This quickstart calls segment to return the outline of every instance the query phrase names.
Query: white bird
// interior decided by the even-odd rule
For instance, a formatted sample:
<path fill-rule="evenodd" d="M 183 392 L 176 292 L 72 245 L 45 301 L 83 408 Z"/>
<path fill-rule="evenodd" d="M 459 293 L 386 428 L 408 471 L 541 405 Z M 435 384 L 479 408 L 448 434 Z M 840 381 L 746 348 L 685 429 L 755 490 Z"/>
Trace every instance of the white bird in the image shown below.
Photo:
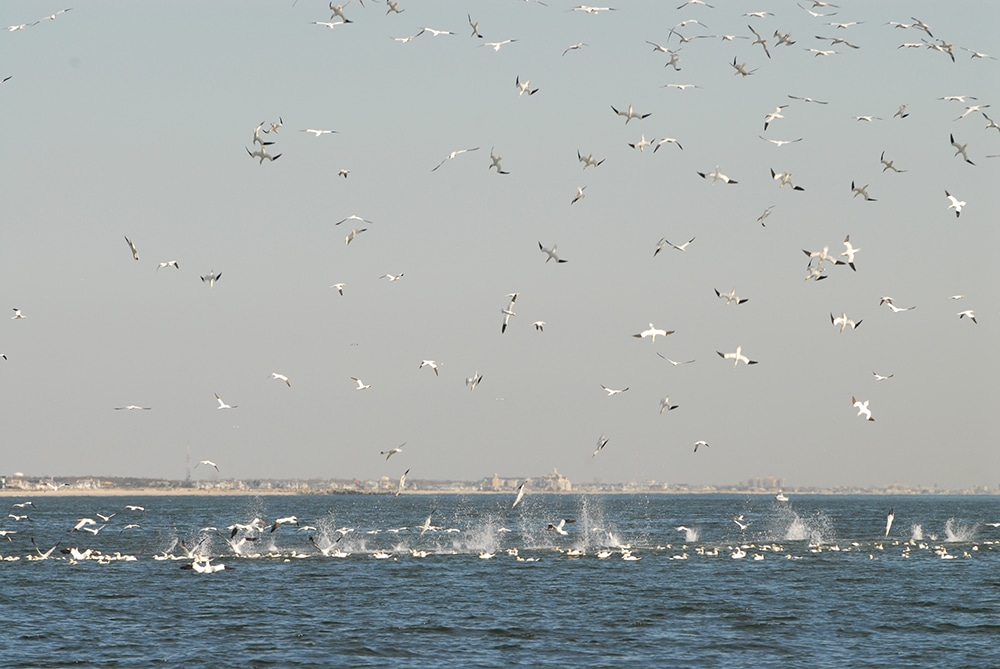
<path fill-rule="evenodd" d="M 858 116 L 854 116 L 855 120 L 868 122 L 872 122 L 876 120 L 882 120 L 882 118 L 871 115 L 860 115 Z"/>
<path fill-rule="evenodd" d="M 466 384 L 469 388 L 470 392 L 475 390 L 478 385 L 482 380 L 483 376 L 476 371 L 471 377 L 466 377 Z"/>
<path fill-rule="evenodd" d="M 891 169 L 893 171 L 897 173 L 902 173 L 908 170 L 901 170 L 895 167 L 893 160 L 886 160 L 884 156 L 885 152 L 883 151 L 880 157 L 880 161 L 884 166 L 882 171 L 884 172 Z"/>
<path fill-rule="evenodd" d="M 895 375 L 893 374 L 885 375 L 881 375 L 876 372 L 872 371 L 876 381 L 882 381 L 890 379 Z"/>
<path fill-rule="evenodd" d="M 431 368 L 434 372 L 437 377 L 439 375 L 438 364 L 433 360 L 423 360 L 417 369 L 427 366 Z"/>
<path fill-rule="evenodd" d="M 771 58 L 769 51 L 767 47 L 767 40 L 760 35 L 753 27 L 748 25 L 748 27 L 753 34 L 755 38 L 751 45 L 760 44 L 762 47 L 767 57 Z M 765 127 L 766 130 L 766 124 Z"/>
<path fill-rule="evenodd" d="M 969 318 L 972 322 L 978 324 L 973 310 L 969 310 L 965 310 L 957 313 L 959 318 Z"/>
<path fill-rule="evenodd" d="M 356 377 L 351 377 L 350 376 L 351 380 L 355 381 L 357 385 L 356 390 L 363 390 L 370 389 L 372 386 L 369 384 L 364 384 L 360 378 Z"/>
<path fill-rule="evenodd" d="M 120 407 L 115 407 L 115 410 L 126 410 L 130 411 L 135 410 L 150 410 L 152 407 L 146 407 L 135 405 L 128 405 Z"/>
<path fill-rule="evenodd" d="M 508 171 L 504 171 L 501 165 L 502 155 L 498 155 L 494 154 L 494 149 L 492 146 L 490 154 L 491 163 L 488 169 L 496 168 L 498 174 L 505 175 L 510 173 Z"/>
<path fill-rule="evenodd" d="M 733 522 L 738 525 L 741 531 L 746 530 L 751 523 L 749 522 L 745 523 L 741 521 L 745 520 L 743 515 L 738 515 L 733 517 Z"/>
<path fill-rule="evenodd" d="M 396 14 L 402 13 L 406 9 L 398 9 L 399 1 L 395 2 L 392 0 L 386 0 L 388 8 L 386 14 L 393 13 L 398 13 Z"/>
<path fill-rule="evenodd" d="M 615 389 L 609 388 L 601 384 L 602 389 L 606 392 L 608 397 L 609 397 L 622 393 L 630 389 L 627 387 L 620 389 Z"/>
<path fill-rule="evenodd" d="M 539 241 L 538 243 L 539 249 L 547 255 L 546 264 L 551 260 L 555 260 L 558 263 L 564 263 L 569 261 L 559 258 L 556 252 L 556 247 L 555 243 L 551 248 L 546 249 Z"/>
<path fill-rule="evenodd" d="M 703 440 L 699 440 L 694 443 L 694 447 L 693 452 L 696 453 L 699 447 L 710 447 L 710 445 L 707 441 Z"/>
<path fill-rule="evenodd" d="M 853 246 L 850 242 L 850 237 L 848 234 L 843 243 L 846 250 L 839 255 L 847 257 L 847 263 L 853 271 L 857 271 L 854 262 L 854 255 L 862 249 Z"/>
<path fill-rule="evenodd" d="M 344 289 L 346 285 L 345 283 L 341 282 L 342 283 L 337 283 L 330 286 L 330 288 L 334 288 L 338 290 L 338 292 L 342 297 L 344 294 Z"/>
<path fill-rule="evenodd" d="M 355 214 L 352 214 L 348 216 L 335 223 L 335 225 L 339 225 L 347 221 L 356 221 L 369 224 L 373 224 L 373 222 L 369 220 Z"/>
<path fill-rule="evenodd" d="M 384 451 L 380 451 L 380 455 L 386 455 L 386 461 L 395 454 L 401 451 L 406 442 L 403 443 L 396 447 L 392 449 Z"/>
<path fill-rule="evenodd" d="M 210 287 L 214 287 L 214 283 L 221 279 L 222 273 L 215 274 L 213 269 L 212 271 L 206 275 L 200 276 L 201 281 L 208 283 Z"/>
<path fill-rule="evenodd" d="M 350 169 L 340 169 L 337 174 L 337 175 L 346 179 L 349 175 L 351 171 Z"/>
<path fill-rule="evenodd" d="M 877 200 L 869 196 L 867 192 L 868 184 L 860 187 L 856 186 L 854 181 L 852 179 L 851 185 L 851 189 L 854 194 L 853 197 L 856 197 L 860 195 L 863 196 L 864 200 L 873 202 Z"/>
<path fill-rule="evenodd" d="M 670 242 L 664 238 L 662 240 L 665 244 L 670 246 L 676 250 L 681 251 L 686 251 L 687 247 L 696 239 L 693 237 L 685 242 L 681 244 L 677 245 Z"/>
<path fill-rule="evenodd" d="M 536 321 L 531 324 L 535 327 L 536 331 L 544 332 L 545 321 Z"/>
<path fill-rule="evenodd" d="M 175 269 L 179 269 L 179 264 L 175 259 L 170 261 L 162 262 L 159 263 L 156 269 L 157 273 L 159 269 L 167 267 L 174 267 Z"/>
<path fill-rule="evenodd" d="M 726 184 L 735 184 L 739 183 L 721 172 L 717 165 L 713 172 L 706 173 L 698 172 L 696 173 L 704 179 L 711 179 L 712 184 L 718 181 L 720 181 Z"/>
<path fill-rule="evenodd" d="M 593 153 L 590 153 L 586 158 L 582 156 L 579 150 L 577 151 L 578 159 L 580 162 L 584 163 L 584 170 L 591 166 L 596 167 L 600 165 L 604 162 L 604 159 L 598 160 L 594 158 Z"/>
<path fill-rule="evenodd" d="M 751 75 L 759 69 L 758 67 L 753 70 L 746 70 L 746 63 L 739 64 L 734 56 L 734 62 L 731 64 L 735 71 L 734 76 L 738 74 L 745 78 Z"/>
<path fill-rule="evenodd" d="M 771 205 L 766 208 L 763 212 L 755 221 L 761 223 L 762 227 L 766 227 L 764 223 L 764 220 L 769 217 L 771 213 L 775 206 Z"/>
<path fill-rule="evenodd" d="M 474 22 L 471 17 L 471 14 L 467 14 L 469 24 L 472 29 L 471 37 L 483 38 L 483 35 L 479 31 L 479 22 L 477 21 Z"/>
<path fill-rule="evenodd" d="M 577 187 L 577 192 L 571 201 L 571 204 L 573 204 L 585 197 L 584 191 L 587 186 Z"/>
<path fill-rule="evenodd" d="M 651 341 L 655 342 L 655 337 L 659 335 L 664 337 L 674 333 L 674 331 L 668 331 L 656 328 L 652 323 L 649 323 L 649 328 L 639 333 L 634 334 L 633 337 L 638 338 L 643 338 L 650 337 Z"/>
<path fill-rule="evenodd" d="M 246 149 L 249 155 L 253 158 L 258 158 L 261 165 L 262 165 L 265 159 L 272 162 L 280 158 L 282 154 L 271 155 L 267 152 L 266 147 L 262 145 L 260 149 L 251 152 L 249 149 Z"/>
<path fill-rule="evenodd" d="M 431 28 L 424 27 L 418 35 L 424 32 L 429 32 L 432 36 L 449 35 L 454 35 L 455 33 L 451 31 L 443 30 L 438 30 Z"/>
<path fill-rule="evenodd" d="M 404 274 L 402 273 L 398 275 L 394 275 L 389 273 L 382 275 L 378 278 L 388 278 L 390 282 L 394 282 L 402 278 L 403 278 Z"/>
<path fill-rule="evenodd" d="M 348 233 L 345 238 L 345 243 L 348 245 L 359 235 L 367 230 L 367 228 L 355 228 Z"/>
<path fill-rule="evenodd" d="M 653 150 L 654 154 L 663 144 L 672 143 L 676 145 L 679 149 L 683 150 L 682 146 L 676 138 L 669 137 L 661 139 L 657 142 Z"/>
<path fill-rule="evenodd" d="M 325 134 L 333 134 L 338 132 L 338 131 L 326 129 L 319 129 L 308 128 L 300 131 L 303 132 L 312 133 L 315 137 L 319 137 Z"/>
<path fill-rule="evenodd" d="M 478 45 L 481 47 L 491 47 L 496 52 L 498 52 L 502 46 L 517 41 L 514 39 L 509 39 L 501 41 L 486 43 Z"/>
<path fill-rule="evenodd" d="M 525 493 L 525 488 L 526 480 L 521 482 L 517 489 L 517 492 L 515 500 L 512 505 L 512 509 L 518 505 L 522 499 Z"/>
<path fill-rule="evenodd" d="M 585 46 L 590 46 L 587 44 L 582 42 L 578 42 L 578 43 L 571 45 L 565 49 L 562 55 L 565 56 L 569 51 L 574 50 L 578 50 Z"/>
<path fill-rule="evenodd" d="M 436 166 L 431 170 L 432 172 L 438 169 L 446 162 L 453 159 L 459 155 L 469 152 L 474 151 L 479 149 L 481 147 L 475 147 L 471 148 L 458 150 L 453 151 Z"/>
<path fill-rule="evenodd" d="M 125 239 L 130 249 L 133 256 L 134 260 L 138 261 L 139 257 L 137 249 L 133 242 L 125 235 Z"/>
<path fill-rule="evenodd" d="M 848 318 L 844 312 L 839 316 L 835 318 L 831 312 L 830 319 L 832 324 L 840 326 L 840 332 L 844 332 L 847 327 L 849 327 L 853 330 L 861 324 L 862 320 L 860 319 L 856 322 Z"/>
<path fill-rule="evenodd" d="M 215 396 L 219 404 L 217 409 L 234 409 L 238 407 L 238 405 L 227 405 L 216 392 Z"/>
<path fill-rule="evenodd" d="M 966 204 L 966 202 L 958 200 L 957 198 L 953 196 L 946 190 L 945 191 L 946 196 L 949 201 L 948 209 L 954 209 L 956 217 L 960 216 L 962 209 Z"/>
<path fill-rule="evenodd" d="M 330 22 L 312 21 L 311 24 L 323 26 L 329 29 L 333 29 L 340 25 L 344 25 L 349 22 L 344 21 Z"/>
<path fill-rule="evenodd" d="M 218 472 L 220 471 L 216 463 L 210 460 L 203 460 L 196 463 L 195 467 L 203 465 L 214 468 Z"/>
<path fill-rule="evenodd" d="M 526 80 L 520 83 L 519 76 L 516 76 L 515 84 L 518 91 L 519 98 L 526 93 L 530 96 L 538 92 L 539 88 L 530 89 L 530 80 Z"/>
<path fill-rule="evenodd" d="M 681 361 L 675 361 L 666 357 L 659 353 L 656 354 L 673 366 L 678 366 L 682 364 L 689 364 L 695 362 L 695 360 Z"/>
<path fill-rule="evenodd" d="M 887 515 L 886 520 L 885 537 L 888 537 L 894 518 L 894 509 L 891 507 Z"/>
<path fill-rule="evenodd" d="M 791 176 L 790 172 L 782 172 L 778 173 L 771 167 L 771 175 L 773 180 L 779 182 L 779 189 L 787 185 L 791 186 L 794 191 L 805 191 L 803 187 L 796 185 L 791 181 Z"/>
<path fill-rule="evenodd" d="M 662 86 L 661 87 L 673 88 L 682 91 L 684 91 L 690 88 L 701 88 L 700 86 L 693 84 L 685 84 L 669 83 Z"/>
<path fill-rule="evenodd" d="M 289 378 L 286 375 L 275 372 L 272 372 L 269 378 L 274 380 L 278 380 L 282 381 L 289 387 L 291 386 Z"/>
<path fill-rule="evenodd" d="M 976 165 L 967 157 L 967 151 L 968 143 L 960 144 L 954 139 L 953 134 L 950 134 L 950 142 L 952 146 L 956 148 L 955 156 L 961 155 L 965 161 L 971 165 Z"/>
<path fill-rule="evenodd" d="M 596 448 L 591 456 L 594 457 L 603 450 L 609 441 L 609 439 L 603 434 L 601 434 L 597 441 Z"/>
<path fill-rule="evenodd" d="M 402 491 L 405 485 L 405 483 L 409 470 L 408 468 L 401 476 L 399 480 L 397 489 L 394 496 L 398 496 Z"/>
<path fill-rule="evenodd" d="M 670 411 L 676 409 L 680 405 L 671 405 L 669 395 L 660 400 L 660 407 L 659 412 L 661 415 L 665 411 Z"/>
<path fill-rule="evenodd" d="M 782 146 L 786 144 L 796 143 L 797 142 L 802 141 L 803 138 L 799 138 L 792 140 L 771 139 L 758 135 L 761 139 L 769 142 L 775 145 L 780 148 Z"/>
<path fill-rule="evenodd" d="M 808 103 L 823 104 L 828 104 L 828 101 L 822 101 L 808 97 L 803 97 L 791 95 L 788 95 L 789 98 L 798 100 L 803 101 Z"/>
<path fill-rule="evenodd" d="M 725 299 L 727 306 L 735 302 L 735 304 L 740 305 L 747 302 L 749 298 L 741 298 L 736 295 L 734 287 L 732 290 L 727 293 L 721 293 L 718 289 L 714 289 L 717 296 L 721 299 Z"/>
<path fill-rule="evenodd" d="M 865 400 L 864 402 L 857 400 L 853 395 L 851 399 L 853 407 L 858 408 L 858 416 L 864 415 L 868 421 L 875 421 L 869 408 L 869 400 Z"/>
<path fill-rule="evenodd" d="M 651 146 L 654 140 L 648 140 L 647 141 L 643 133 L 640 140 L 634 143 L 630 143 L 627 145 L 642 152 L 646 146 Z"/>
<path fill-rule="evenodd" d="M 741 361 L 748 365 L 754 365 L 759 363 L 755 360 L 750 360 L 747 356 L 743 355 L 741 346 L 738 346 L 735 352 L 724 353 L 717 350 L 717 354 L 724 359 L 734 359 L 734 369 Z"/>
<path fill-rule="evenodd" d="M 569 534 L 564 528 L 566 524 L 575 523 L 575 519 L 562 519 L 556 524 L 548 523 L 547 530 L 551 531 L 555 531 L 556 533 L 564 536 Z"/>
<path fill-rule="evenodd" d="M 630 120 L 634 118 L 642 120 L 650 116 L 651 113 L 640 114 L 635 112 L 631 103 L 626 111 L 620 111 L 611 104 L 611 107 L 615 114 L 625 117 L 625 124 L 627 125 Z"/>
<path fill-rule="evenodd" d="M 596 15 L 602 12 L 611 11 L 615 11 L 615 8 L 607 7 L 594 7 L 582 5 L 573 8 L 571 11 L 580 11 L 594 15 Z"/>

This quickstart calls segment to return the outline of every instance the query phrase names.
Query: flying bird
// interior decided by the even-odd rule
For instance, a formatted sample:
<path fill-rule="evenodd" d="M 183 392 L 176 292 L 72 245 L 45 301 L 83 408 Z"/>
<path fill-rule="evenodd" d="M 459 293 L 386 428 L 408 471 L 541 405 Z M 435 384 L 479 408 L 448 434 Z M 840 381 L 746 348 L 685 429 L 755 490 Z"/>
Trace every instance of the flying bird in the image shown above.
<path fill-rule="evenodd" d="M 196 469 L 199 466 L 203 465 L 214 468 L 218 473 L 220 470 L 216 463 L 210 460 L 200 460 L 195 466 Z"/>
<path fill-rule="evenodd" d="M 611 107 L 615 114 L 625 117 L 625 124 L 627 125 L 629 121 L 633 119 L 633 118 L 642 120 L 650 116 L 651 113 L 642 114 L 634 112 L 633 106 L 631 103 L 626 111 L 620 111 L 612 105 Z"/>
<path fill-rule="evenodd" d="M 894 509 L 891 507 L 886 517 L 885 537 L 888 537 L 894 518 Z"/>
<path fill-rule="evenodd" d="M 410 470 L 408 468 L 401 476 L 399 480 L 397 489 L 394 496 L 398 496 L 402 491 L 405 485 L 406 478 Z"/>
<path fill-rule="evenodd" d="M 128 405 L 120 407 L 115 407 L 114 410 L 124 410 L 128 411 L 137 410 L 151 410 L 151 407 L 146 407 L 135 405 Z"/>
<path fill-rule="evenodd" d="M 157 271 L 162 268 L 168 267 L 172 267 L 179 270 L 179 263 L 175 260 L 170 261 L 162 262 L 158 263 L 158 265 L 155 271 Z"/>
<path fill-rule="evenodd" d="M 674 331 L 668 331 L 656 328 L 652 323 L 649 323 L 649 328 L 639 333 L 634 334 L 633 337 L 638 338 L 643 338 L 650 337 L 651 341 L 655 342 L 655 337 L 659 335 L 664 337 L 674 333 Z"/>
<path fill-rule="evenodd" d="M 971 310 L 965 310 L 957 313 L 959 318 L 967 318 L 976 325 L 978 323 L 975 316 L 974 311 L 970 309 Z"/>
<path fill-rule="evenodd" d="M 609 440 L 604 434 L 601 434 L 597 441 L 596 448 L 591 456 L 594 457 L 604 449 L 607 444 Z"/>
<path fill-rule="evenodd" d="M 519 76 L 516 76 L 515 84 L 518 91 L 519 98 L 526 93 L 530 96 L 535 94 L 540 89 L 536 87 L 532 89 L 530 86 L 530 80 L 526 80 L 520 83 Z"/>
<path fill-rule="evenodd" d="M 221 279 L 222 273 L 215 274 L 213 269 L 212 271 L 206 275 L 200 276 L 201 281 L 208 283 L 210 287 L 214 287 L 214 283 Z"/>
<path fill-rule="evenodd" d="M 269 378 L 274 380 L 278 380 L 282 381 L 289 387 L 291 386 L 289 378 L 285 375 L 276 372 L 272 372 Z"/>
<path fill-rule="evenodd" d="M 857 328 L 862 322 L 861 318 L 855 322 L 847 317 L 845 312 L 835 318 L 831 312 L 830 319 L 832 324 L 840 326 L 840 332 L 844 332 L 847 327 L 850 327 L 852 330 Z"/>
<path fill-rule="evenodd" d="M 474 151 L 479 149 L 481 147 L 475 147 L 471 148 L 458 150 L 453 151 L 437 165 L 431 170 L 433 172 L 440 168 L 444 163 L 454 159 L 459 155 L 469 152 Z"/>
<path fill-rule="evenodd" d="M 968 143 L 963 144 L 959 144 L 954 138 L 953 133 L 950 136 L 950 142 L 952 146 L 956 148 L 955 156 L 961 155 L 964 160 L 971 165 L 976 165 L 967 157 L 967 151 Z"/>
<path fill-rule="evenodd" d="M 960 216 L 962 209 L 966 204 L 966 202 L 958 200 L 957 198 L 953 196 L 945 189 L 945 193 L 949 203 L 948 209 L 954 209 L 956 217 Z"/>
<path fill-rule="evenodd" d="M 622 393 L 630 389 L 627 387 L 620 389 L 615 389 L 609 388 L 601 384 L 602 389 L 606 392 L 608 397 L 609 397 Z"/>
<path fill-rule="evenodd" d="M 660 407 L 659 412 L 661 415 L 665 411 L 671 411 L 677 408 L 680 405 L 671 405 L 669 395 L 660 400 Z"/>
<path fill-rule="evenodd" d="M 125 239 L 131 251 L 134 260 L 139 261 L 139 255 L 136 247 L 132 241 L 125 235 Z"/>
<path fill-rule="evenodd" d="M 417 369 L 427 366 L 431 368 L 434 372 L 436 376 L 439 376 L 439 372 L 438 365 L 435 360 L 423 360 Z"/>
<path fill-rule="evenodd" d="M 549 523 L 546 530 L 554 531 L 558 534 L 563 535 L 568 535 L 568 532 L 564 528 L 566 524 L 575 523 L 575 519 L 562 519 L 556 524 Z"/>
<path fill-rule="evenodd" d="M 717 350 L 717 354 L 724 359 L 734 359 L 734 368 L 741 362 L 747 365 L 754 365 L 759 363 L 755 360 L 750 360 L 747 356 L 743 355 L 741 346 L 738 346 L 735 352 L 724 353 Z"/>
<path fill-rule="evenodd" d="M 861 401 L 857 400 L 853 395 L 851 399 L 852 403 L 852 406 L 858 409 L 858 416 L 864 415 L 868 421 L 875 421 L 869 408 L 869 400 Z"/>
<path fill-rule="evenodd" d="M 349 377 L 354 381 L 355 381 L 357 385 L 355 389 L 358 390 L 366 390 L 372 387 L 370 384 L 364 384 L 360 378 L 356 377 Z"/>
<path fill-rule="evenodd" d="M 734 287 L 732 290 L 727 293 L 721 293 L 718 289 L 714 289 L 717 296 L 721 299 L 725 299 L 727 306 L 733 303 L 740 305 L 747 302 L 749 298 L 741 298 L 736 295 Z"/>
<path fill-rule="evenodd" d="M 482 380 L 483 376 L 476 371 L 471 377 L 466 377 L 466 384 L 469 388 L 470 392 L 475 390 L 478 385 Z"/>
<path fill-rule="evenodd" d="M 386 461 L 395 454 L 401 451 L 406 442 L 403 443 L 396 447 L 392 449 L 384 451 L 380 451 L 380 455 L 386 455 Z"/>
<path fill-rule="evenodd" d="M 699 447 L 710 447 L 710 445 L 707 441 L 703 440 L 699 440 L 694 443 L 694 448 L 693 452 L 695 452 L 696 453 Z"/>
<path fill-rule="evenodd" d="M 547 263 L 551 260 L 554 260 L 558 263 L 565 263 L 569 261 L 559 258 L 556 253 L 556 246 L 554 243 L 551 248 L 546 249 L 539 241 L 538 243 L 539 249 L 543 252 L 547 254 L 547 258 L 545 262 Z"/>
<path fill-rule="evenodd" d="M 225 403 L 217 393 L 215 395 L 219 405 L 216 409 L 234 409 L 238 407 L 238 405 L 229 405 Z"/>

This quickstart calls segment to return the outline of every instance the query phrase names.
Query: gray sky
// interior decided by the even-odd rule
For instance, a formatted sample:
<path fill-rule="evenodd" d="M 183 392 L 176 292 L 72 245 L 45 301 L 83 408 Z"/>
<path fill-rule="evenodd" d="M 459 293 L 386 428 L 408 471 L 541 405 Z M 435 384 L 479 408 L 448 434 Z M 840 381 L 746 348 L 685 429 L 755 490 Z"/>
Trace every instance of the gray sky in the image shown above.
<path fill-rule="evenodd" d="M 999 11 L 993 2 L 841 1 L 815 18 L 792 2 L 715 0 L 715 8 L 633 1 L 593 16 L 565 2 L 406 2 L 398 15 L 373 0 L 344 7 L 353 23 L 328 29 L 324 2 L 288 2 L 77 3 L 56 19 L 0 35 L 0 113 L 4 204 L 0 232 L 0 307 L 25 319 L 0 318 L 0 390 L 4 421 L 0 470 L 41 475 L 90 474 L 183 477 L 185 455 L 217 461 L 224 477 L 391 477 L 472 479 L 486 475 L 531 476 L 557 469 L 574 480 L 725 483 L 774 474 L 794 485 L 921 483 L 952 487 L 998 483 L 996 239 L 1000 135 L 977 110 L 956 121 L 969 104 L 989 104 L 1000 83 L 999 62 L 960 49 L 990 50 Z M 846 234 L 857 248 L 856 270 L 826 265 L 826 280 L 807 282 L 805 249 L 841 253 Z M 33 22 L 63 6 L 12 0 L 0 6 L 1 26 Z M 261 165 L 247 155 L 256 124 L 281 120 L 280 133 L 264 135 L 279 160 Z M 670 27 L 690 18 L 681 35 L 750 35 L 748 23 L 769 40 L 770 60 L 752 40 L 694 39 L 682 46 Z M 932 49 L 897 47 L 940 38 L 954 45 L 955 59 Z M 759 365 L 734 367 L 716 355 L 739 347 Z M 370 219 L 366 232 L 346 246 L 351 213 Z M 676 333 L 652 342 L 631 337 L 651 324 Z M 778 187 L 769 170 L 788 171 L 804 193 Z M 739 184 L 712 184 L 696 175 L 718 167 Z M 507 293 L 520 292 L 506 334 L 500 333 Z M 842 312 L 864 324 L 842 333 L 829 320 Z M 630 106 L 650 117 L 626 123 L 610 109 Z M 869 401 L 875 422 L 857 417 L 850 396 Z M 680 141 L 639 152 L 628 147 L 642 138 Z M 679 50 L 678 72 L 648 42 Z M 959 219 L 948 208 L 945 189 L 968 203 Z M 734 288 L 748 303 L 728 306 L 714 294 Z M 934 35 L 885 24 L 925 20 Z M 967 145 L 971 166 L 955 156 L 948 135 Z M 455 32 L 397 43 L 425 27 Z M 878 302 L 886 294 L 913 311 L 894 313 Z M 514 78 L 529 79 L 537 94 L 518 96 Z M 852 196 L 851 181 L 866 185 L 874 203 Z M 661 237 L 689 247 L 652 253 Z M 539 241 L 570 262 L 546 263 Z M 584 171 L 576 151 L 606 161 Z M 489 170 L 491 146 L 510 175 Z M 731 67 L 734 58 L 757 72 L 744 79 Z M 224 275 L 212 289 L 198 278 L 212 270 Z M 774 31 L 791 32 L 794 46 L 776 45 Z M 478 370 L 485 380 L 471 393 L 464 380 Z M 478 148 L 431 170 L 454 149 Z M 439 361 L 440 376 L 418 367 L 424 358 Z M 378 453 L 404 442 L 404 450 L 387 462 Z M 882 172 L 881 152 L 905 173 Z M 859 50 L 815 39 L 845 37 Z M 598 457 L 591 455 L 601 433 L 610 440 Z M 764 132 L 764 115 L 788 105 Z M 238 409 L 218 411 L 214 392 Z M 291 388 L 269 377 L 272 371 L 290 376 Z M 664 395 L 680 408 L 659 414 Z M 516 39 L 496 52 L 482 43 Z M 950 95 L 978 96 L 964 103 L 938 99 Z M 760 137 L 803 141 L 777 147 Z M 674 367 L 655 354 L 696 363 Z M 600 385 L 630 390 L 609 398 Z M 472 38 L 467 12 L 485 37 Z M 956 315 L 974 308 L 978 325 Z M 131 403 L 152 411 L 114 411 Z M 315 138 L 306 128 L 338 130 Z M 352 375 L 373 386 L 357 392 Z M 139 248 L 135 262 L 122 235 Z M 772 204 L 765 228 L 755 221 Z"/>

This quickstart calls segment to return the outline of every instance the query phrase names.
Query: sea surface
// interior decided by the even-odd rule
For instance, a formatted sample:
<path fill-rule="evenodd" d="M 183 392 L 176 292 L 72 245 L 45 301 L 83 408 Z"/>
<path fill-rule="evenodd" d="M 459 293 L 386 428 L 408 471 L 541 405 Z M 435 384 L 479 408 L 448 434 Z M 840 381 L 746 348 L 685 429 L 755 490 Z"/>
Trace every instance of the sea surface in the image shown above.
<path fill-rule="evenodd" d="M 1000 527 L 1000 500 L 990 497 L 795 496 L 783 503 L 770 496 L 702 495 L 528 495 L 512 510 L 512 495 L 405 495 L 394 496 L 138 497 L 3 497 L 2 506 L 31 500 L 35 506 L 12 507 L 0 529 L 17 532 L 0 539 L 0 605 L 4 620 L 0 649 L 2 667 L 579 667 L 845 667 L 1000 667 Z M 208 574 L 193 571 L 189 555 L 204 554 L 227 569 Z M 82 518 L 93 519 L 100 532 L 68 531 Z M 69 549 L 101 551 L 83 560 L 61 552 Z M 298 520 L 271 531 L 275 519 L 290 516 Z M 560 535 L 546 526 L 569 518 Z M 226 527 L 261 520 L 252 530 Z M 885 537 L 889 508 L 895 520 Z M 57 544 L 49 559 L 36 559 Z"/>

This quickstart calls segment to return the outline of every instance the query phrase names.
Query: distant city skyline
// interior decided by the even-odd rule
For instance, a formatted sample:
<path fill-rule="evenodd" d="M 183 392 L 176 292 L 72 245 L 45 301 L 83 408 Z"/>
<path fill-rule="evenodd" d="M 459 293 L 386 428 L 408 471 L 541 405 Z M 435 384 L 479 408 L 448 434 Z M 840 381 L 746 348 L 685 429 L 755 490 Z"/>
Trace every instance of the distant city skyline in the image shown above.
<path fill-rule="evenodd" d="M 991 30 L 1000 11 L 992 2 L 837 2 L 837 9 L 782 0 L 683 7 L 639 0 L 593 15 L 564 2 L 400 2 L 398 15 L 376 1 L 343 5 L 350 23 L 333 26 L 327 3 L 76 3 L 70 8 L 12 0 L 0 9 L 0 121 L 6 129 L 0 172 L 5 194 L 0 243 L 0 399 L 5 417 L 0 470 L 56 478 L 77 473 L 183 479 L 185 459 L 214 461 L 225 478 L 319 478 L 475 480 L 488 471 L 519 478 L 556 469 L 573 481 L 669 481 L 699 485 L 774 476 L 801 486 L 886 486 L 900 480 L 952 489 L 995 486 L 1000 432 L 995 419 L 999 302 L 992 254 L 997 238 L 1000 106 L 991 106 L 1000 77 Z"/>

